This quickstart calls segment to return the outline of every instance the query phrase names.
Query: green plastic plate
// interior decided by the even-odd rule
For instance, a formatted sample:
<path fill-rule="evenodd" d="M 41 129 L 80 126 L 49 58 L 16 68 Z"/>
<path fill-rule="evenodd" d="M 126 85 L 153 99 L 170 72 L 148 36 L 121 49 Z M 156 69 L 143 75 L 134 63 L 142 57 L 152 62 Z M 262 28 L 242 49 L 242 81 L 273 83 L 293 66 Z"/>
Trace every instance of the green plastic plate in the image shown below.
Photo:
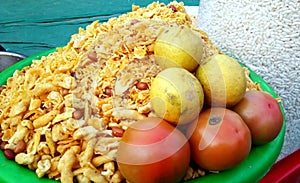
<path fill-rule="evenodd" d="M 215 174 L 210 174 L 206 176 L 196 179 L 187 182 L 190 183 L 211 183 L 209 182 L 218 183 L 216 182 L 225 183 L 234 183 L 243 182 L 241 183 L 250 182 L 248 183 L 258 182 L 269 170 L 275 162 L 279 155 L 283 144 L 285 133 L 286 124 L 284 120 L 283 126 L 279 135 L 271 142 L 267 144 L 261 146 L 253 147 L 248 157 L 241 163 L 237 166 L 231 169 Z M 36 176 L 35 172 L 12 161 L 5 158 L 2 151 L 0 151 L 0 183 L 16 183 L 14 182 L 22 183 L 57 183 L 57 181 L 52 180 L 45 178 L 41 178 L 41 179 Z M 39 59 L 43 56 L 45 56 L 52 52 L 56 51 L 56 49 L 52 49 L 45 52 L 31 56 L 11 66 L 2 72 L 0 74 L 0 85 L 6 84 L 7 79 L 12 76 L 15 70 L 19 70 L 26 66 L 30 65 L 33 62 L 31 61 Z M 259 76 L 257 74 L 250 70 L 250 78 L 254 81 L 260 84 L 261 88 L 266 91 L 273 95 L 273 97 L 278 97 L 271 87 Z M 284 111 L 282 106 L 280 102 L 281 110 L 284 116 Z"/>

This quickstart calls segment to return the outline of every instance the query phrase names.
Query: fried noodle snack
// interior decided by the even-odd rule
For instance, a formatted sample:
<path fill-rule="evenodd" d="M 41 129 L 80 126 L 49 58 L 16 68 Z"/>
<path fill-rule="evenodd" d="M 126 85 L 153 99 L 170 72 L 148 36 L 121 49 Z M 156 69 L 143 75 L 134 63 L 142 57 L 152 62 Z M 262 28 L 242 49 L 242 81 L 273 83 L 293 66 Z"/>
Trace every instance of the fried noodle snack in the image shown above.
<path fill-rule="evenodd" d="M 101 24 L 96 21 L 72 36 L 68 44 L 47 56 L 43 57 L 39 60 L 34 60 L 32 64 L 15 73 L 7 80 L 7 84 L 1 88 L 0 103 L 1 145 L 3 149 L 9 149 L 15 152 L 15 161 L 35 171 L 38 177 L 47 176 L 51 179 L 59 180 L 64 183 L 77 182 L 105 182 L 118 183 L 124 180 L 114 160 L 119 141 L 123 132 L 132 122 L 153 115 L 149 101 L 149 90 L 152 80 L 162 69 L 154 62 L 153 51 L 153 45 L 159 33 L 171 26 L 185 25 L 201 37 L 204 43 L 203 53 L 205 58 L 219 52 L 218 48 L 212 45 L 205 32 L 198 29 L 193 20 L 185 11 L 183 3 L 173 2 L 167 5 L 154 2 L 143 9 L 134 5 L 131 12 L 109 20 Z M 203 175 L 203 171 L 196 169 L 190 168 L 185 179 L 186 180 L 198 177 Z M 20 148 L 20 142 L 25 142 L 25 146 Z M 249 87 L 256 85 L 249 81 Z M 139 87 L 138 83 L 142 83 L 144 87 Z"/>

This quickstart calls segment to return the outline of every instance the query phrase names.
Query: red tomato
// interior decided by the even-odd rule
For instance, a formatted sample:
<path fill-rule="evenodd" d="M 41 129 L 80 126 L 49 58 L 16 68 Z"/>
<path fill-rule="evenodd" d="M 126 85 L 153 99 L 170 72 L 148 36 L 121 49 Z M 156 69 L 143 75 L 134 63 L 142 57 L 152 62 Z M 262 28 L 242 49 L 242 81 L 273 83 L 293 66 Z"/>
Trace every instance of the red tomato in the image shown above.
<path fill-rule="evenodd" d="M 210 108 L 201 112 L 198 119 L 196 124 L 191 124 L 187 130 L 188 135 L 191 135 L 189 142 L 190 142 L 192 159 L 201 167 L 205 169 L 215 171 L 219 171 L 227 169 L 232 167 L 238 164 L 244 160 L 250 152 L 251 148 L 251 135 L 249 130 L 247 126 L 243 121 L 241 117 L 236 113 L 228 109 L 222 108 Z"/>
<path fill-rule="evenodd" d="M 253 144 L 258 145 L 264 144 L 271 141 L 276 138 L 280 131 L 282 127 L 283 123 L 283 116 L 281 112 L 280 107 L 278 103 L 275 98 L 270 95 L 269 93 L 260 91 L 247 91 L 244 98 L 232 109 L 240 115 L 248 126 L 251 132 Z"/>
<path fill-rule="evenodd" d="M 122 175 L 131 183 L 155 183 L 178 182 L 183 178 L 189 165 L 190 159 L 190 147 L 188 141 L 184 135 L 178 130 L 167 122 L 159 118 L 147 118 L 144 120 L 138 121 L 129 127 L 124 133 L 117 152 L 117 162 Z"/>

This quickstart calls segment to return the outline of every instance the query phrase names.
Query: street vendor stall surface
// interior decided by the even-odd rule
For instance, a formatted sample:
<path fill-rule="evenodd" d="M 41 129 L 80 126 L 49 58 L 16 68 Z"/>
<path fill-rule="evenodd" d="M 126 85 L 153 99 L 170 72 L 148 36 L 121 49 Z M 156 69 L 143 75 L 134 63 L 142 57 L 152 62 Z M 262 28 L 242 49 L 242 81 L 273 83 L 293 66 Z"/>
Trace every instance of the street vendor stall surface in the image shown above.
<path fill-rule="evenodd" d="M 70 38 L 70 36 L 78 32 L 78 28 L 80 27 L 84 28 L 95 20 L 100 20 L 100 22 L 107 21 L 109 18 L 116 17 L 124 13 L 131 11 L 132 4 L 143 6 L 150 4 L 153 1 L 147 0 L 140 1 L 136 0 L 125 1 L 121 0 L 109 1 L 77 1 L 66 0 L 62 1 L 30 1 L 26 2 L 20 1 L 7 1 L 0 6 L 0 44 L 8 51 L 20 53 L 28 56 L 47 51 L 53 48 L 66 45 Z M 287 121 L 287 129 L 286 134 L 288 141 L 285 141 L 283 147 L 282 152 L 279 157 L 281 159 L 299 148 L 299 136 L 299 110 L 298 115 L 296 114 L 293 125 L 290 121 Z M 183 1 L 187 7 L 187 11 L 197 16 L 199 1 L 191 0 Z M 160 1 L 163 2 L 168 3 L 171 1 Z M 299 9 L 299 5 L 293 9 Z M 298 38 L 298 42 L 295 43 L 299 45 L 299 35 Z M 299 90 L 299 83 L 297 84 L 298 88 L 295 88 Z M 300 78 L 299 71 L 297 77 Z M 297 23 L 300 27 L 300 22 Z M 298 99 L 300 97 L 298 92 Z"/>

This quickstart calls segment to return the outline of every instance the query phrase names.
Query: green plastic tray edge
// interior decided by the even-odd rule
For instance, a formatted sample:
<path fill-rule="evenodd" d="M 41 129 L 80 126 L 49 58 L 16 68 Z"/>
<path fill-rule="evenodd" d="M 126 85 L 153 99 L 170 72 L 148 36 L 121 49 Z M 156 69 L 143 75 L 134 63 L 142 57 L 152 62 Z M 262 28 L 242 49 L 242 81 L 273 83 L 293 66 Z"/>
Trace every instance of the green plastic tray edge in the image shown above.
<path fill-rule="evenodd" d="M 56 48 L 52 48 L 54 49 L 50 49 L 44 52 L 39 53 L 28 57 L 22 60 L 21 60 L 13 65 L 10 66 L 0 73 L 0 86 L 4 85 L 9 77 L 11 77 L 16 70 L 20 70 L 26 66 L 29 66 L 32 62 L 34 60 L 39 60 L 43 57 L 41 56 L 46 56 L 50 54 L 51 53 L 56 51 Z"/>
<path fill-rule="evenodd" d="M 280 101 L 280 106 L 282 113 L 284 117 L 284 122 L 281 130 L 279 134 L 276 139 L 269 143 L 264 145 L 260 146 L 253 147 L 250 153 L 246 159 L 241 163 L 237 166 L 231 169 L 222 172 L 218 174 L 210 174 L 206 176 L 186 182 L 191 183 L 200 183 L 206 182 L 223 183 L 227 183 L 250 182 L 248 183 L 258 182 L 270 169 L 277 159 L 281 151 L 284 139 L 286 126 L 284 110 Z M 2 150 L 0 153 L 0 182 L 7 183 L 15 183 L 16 179 L 19 182 L 29 182 L 34 183 L 38 182 L 45 183 L 56 183 L 57 181 L 44 178 L 38 178 L 34 172 L 25 167 L 19 165 L 13 161 L 7 160 L 4 156 Z M 44 56 L 45 56 L 57 50 L 55 49 L 50 49 L 50 50 L 31 56 L 17 63 L 0 73 L 0 85 L 5 84 L 7 79 L 12 76 L 15 70 L 19 70 L 26 66 L 30 65 L 32 62 L 32 60 L 37 60 Z M 270 93 L 273 97 L 278 98 L 277 94 L 273 90 L 262 78 L 247 67 L 250 71 L 250 78 L 255 82 L 259 83 L 262 89 Z M 246 67 L 245 65 L 241 63 L 242 66 Z"/>

